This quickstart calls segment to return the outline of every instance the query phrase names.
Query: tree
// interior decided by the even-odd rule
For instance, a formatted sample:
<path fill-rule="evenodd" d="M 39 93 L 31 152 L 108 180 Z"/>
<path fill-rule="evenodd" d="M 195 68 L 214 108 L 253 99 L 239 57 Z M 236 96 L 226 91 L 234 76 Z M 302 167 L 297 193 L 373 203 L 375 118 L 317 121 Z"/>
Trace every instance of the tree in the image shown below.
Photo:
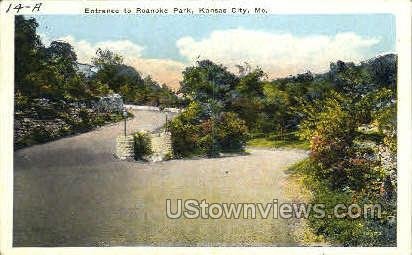
<path fill-rule="evenodd" d="M 69 43 L 62 41 L 52 41 L 50 45 L 47 49 L 47 55 L 51 60 L 58 61 L 62 59 L 66 59 L 67 61 L 71 63 L 75 63 L 77 60 L 77 56 L 73 49 L 73 48 Z"/>
<path fill-rule="evenodd" d="M 145 104 L 155 106 L 176 106 L 178 101 L 179 101 L 176 95 L 166 86 L 160 86 L 150 75 L 143 77 L 134 67 L 124 64 L 123 59 L 121 56 L 107 49 L 105 50 L 100 49 L 96 52 L 96 56 L 93 60 L 93 64 L 97 67 L 98 71 L 94 77 L 92 83 L 99 84 L 96 88 L 96 93 L 103 91 L 107 91 L 107 86 L 110 91 L 121 94 L 126 102 L 137 104 Z"/>
<path fill-rule="evenodd" d="M 263 96 L 263 92 L 262 79 L 267 75 L 259 68 L 256 69 L 241 77 L 236 85 L 236 90 L 240 95 L 248 97 L 261 97 Z"/>
<path fill-rule="evenodd" d="M 96 52 L 97 56 L 92 59 L 92 62 L 94 66 L 96 66 L 99 70 L 103 69 L 107 66 L 117 66 L 123 64 L 123 58 L 119 55 L 113 52 L 108 49 L 103 49 L 99 48 Z"/>
<path fill-rule="evenodd" d="M 197 61 L 197 66 L 189 67 L 183 71 L 183 80 L 181 84 L 180 92 L 196 101 L 206 103 L 211 100 L 214 100 L 223 106 L 230 102 L 231 97 L 230 93 L 232 93 L 239 79 L 233 74 L 228 71 L 226 67 L 216 64 L 209 60 Z"/>
<path fill-rule="evenodd" d="M 123 58 L 119 55 L 109 50 L 98 49 L 96 53 L 96 57 L 92 61 L 98 70 L 94 78 L 95 80 L 108 85 L 110 89 L 117 93 L 120 92 L 120 88 L 124 86 L 129 86 L 128 92 L 138 87 L 143 85 L 143 81 L 140 75 L 134 68 L 127 65 L 123 64 Z M 125 91 L 124 87 L 122 90 Z"/>
<path fill-rule="evenodd" d="M 264 109 L 265 113 L 267 113 L 267 119 L 264 123 L 264 131 L 268 132 L 272 131 L 276 131 L 282 136 L 284 132 L 285 132 L 292 117 L 290 113 L 290 96 L 284 91 L 280 90 L 276 83 L 265 83 L 263 88 L 264 100 L 263 99 Z"/>
<path fill-rule="evenodd" d="M 77 67 L 77 56 L 73 48 L 69 43 L 62 41 L 53 41 L 50 45 L 46 50 L 46 53 L 50 64 L 58 66 L 59 70 L 60 70 L 61 74 L 65 76 L 65 78 L 71 78 L 76 75 Z"/>
<path fill-rule="evenodd" d="M 386 54 L 388 55 L 379 56 L 375 58 L 362 63 L 362 67 L 363 65 L 371 73 L 373 82 L 380 87 L 386 87 L 396 91 L 397 71 L 397 55 L 393 54 Z"/>
<path fill-rule="evenodd" d="M 77 57 L 72 47 L 69 43 L 61 41 L 53 41 L 47 49 L 41 42 L 39 36 L 35 33 L 38 25 L 34 18 L 26 19 L 22 16 L 16 16 L 15 23 L 15 86 L 17 93 L 28 97 L 43 97 L 51 99 L 66 99 L 75 100 L 81 98 L 89 97 L 85 82 L 77 72 Z"/>
<path fill-rule="evenodd" d="M 38 70 L 42 67 L 42 61 L 44 58 L 44 47 L 39 37 L 36 33 L 36 31 L 38 24 L 34 18 L 26 19 L 22 16 L 19 15 L 15 17 L 15 88 L 18 92 L 28 96 L 35 94 L 37 91 L 36 85 L 27 81 L 27 75 Z"/>

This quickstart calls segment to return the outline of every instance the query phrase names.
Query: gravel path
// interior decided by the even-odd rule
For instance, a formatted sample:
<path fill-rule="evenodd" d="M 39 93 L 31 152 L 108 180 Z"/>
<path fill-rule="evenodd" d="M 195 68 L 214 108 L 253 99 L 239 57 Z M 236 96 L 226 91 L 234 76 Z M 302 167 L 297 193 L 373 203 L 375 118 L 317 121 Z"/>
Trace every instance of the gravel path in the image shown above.
<path fill-rule="evenodd" d="M 287 220 L 275 219 L 179 219 L 173 220 L 166 217 L 166 198 L 172 199 L 174 209 L 176 206 L 176 199 L 205 199 L 209 203 L 256 202 L 269 203 L 278 198 L 279 204 L 283 201 L 281 187 L 287 176 L 283 171 L 290 165 L 306 157 L 306 152 L 295 150 L 282 150 L 274 151 L 249 149 L 249 155 L 209 159 L 176 160 L 154 163 L 128 162 L 114 159 L 112 155 L 115 147 L 115 137 L 124 130 L 121 122 L 91 132 L 20 150 L 15 152 L 14 187 L 14 246 L 99 246 L 178 245 L 205 246 L 209 245 L 292 246 L 296 245 L 291 236 Z M 162 126 L 165 116 L 158 112 L 134 111 L 135 118 L 128 122 L 129 131 L 141 129 L 152 130 Z"/>

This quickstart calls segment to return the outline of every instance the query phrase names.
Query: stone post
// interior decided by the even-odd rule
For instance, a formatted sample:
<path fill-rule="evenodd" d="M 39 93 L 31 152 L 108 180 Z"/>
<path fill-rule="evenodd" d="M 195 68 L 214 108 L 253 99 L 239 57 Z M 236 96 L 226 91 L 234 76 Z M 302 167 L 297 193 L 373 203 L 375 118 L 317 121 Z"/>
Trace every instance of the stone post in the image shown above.
<path fill-rule="evenodd" d="M 146 157 L 146 160 L 153 162 L 161 161 L 169 159 L 173 157 L 173 150 L 171 140 L 171 133 L 169 132 L 163 132 L 159 133 L 154 133 L 150 134 L 150 140 L 151 150 L 152 154 Z"/>
<path fill-rule="evenodd" d="M 117 137 L 116 142 L 116 157 L 122 160 L 130 159 L 134 159 L 134 139 L 133 135 L 123 136 L 125 135 L 121 135 Z"/>

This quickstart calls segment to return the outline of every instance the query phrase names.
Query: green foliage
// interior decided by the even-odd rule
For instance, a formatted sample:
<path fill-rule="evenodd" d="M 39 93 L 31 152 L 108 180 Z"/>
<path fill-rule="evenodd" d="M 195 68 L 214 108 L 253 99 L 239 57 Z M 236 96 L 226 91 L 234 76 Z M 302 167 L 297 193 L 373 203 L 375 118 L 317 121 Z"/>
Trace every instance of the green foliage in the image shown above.
<path fill-rule="evenodd" d="M 87 85 L 96 97 L 97 96 L 103 96 L 114 93 L 113 90 L 111 90 L 107 84 L 103 83 L 100 81 L 96 81 L 90 82 L 90 80 L 87 84 Z"/>
<path fill-rule="evenodd" d="M 36 30 L 38 26 L 38 24 L 34 18 L 26 19 L 22 16 L 19 15 L 15 17 L 15 43 L 16 47 L 15 56 L 15 63 L 19 63 L 15 67 L 15 85 L 16 91 L 22 91 L 24 95 L 26 91 L 29 92 L 32 88 L 24 86 L 26 79 L 26 75 L 32 72 L 37 71 L 40 67 L 39 63 L 39 59 L 42 59 L 44 56 L 44 51 L 41 50 L 43 46 L 41 42 L 40 37 L 36 34 Z"/>
<path fill-rule="evenodd" d="M 50 140 L 51 134 L 47 129 L 41 126 L 37 126 L 39 127 L 35 127 L 33 131 L 33 135 L 29 138 L 25 138 L 28 139 L 30 140 L 26 142 L 37 143 L 42 143 L 46 142 Z"/>
<path fill-rule="evenodd" d="M 99 70 L 104 69 L 106 68 L 104 67 L 114 67 L 123 64 L 123 58 L 119 55 L 107 49 L 101 49 L 99 48 L 96 53 L 97 56 L 93 58 L 92 62 Z"/>
<path fill-rule="evenodd" d="M 309 215 L 309 224 L 313 232 L 320 236 L 325 237 L 332 245 L 355 246 L 391 246 L 396 245 L 396 225 L 391 224 L 385 217 L 390 211 L 388 207 L 383 207 L 382 215 L 383 219 L 366 219 L 362 217 L 356 219 L 344 218 L 340 219 L 335 217 L 325 219 L 323 218 L 316 218 L 314 214 Z M 307 159 L 296 164 L 289 169 L 290 174 L 300 176 L 303 180 L 303 184 L 312 192 L 311 204 L 324 204 L 326 215 L 334 215 L 334 207 L 338 204 L 343 204 L 348 205 L 356 203 L 362 208 L 366 204 L 370 204 L 382 202 L 378 200 L 369 198 L 361 193 L 356 193 L 349 189 L 342 191 L 333 190 L 329 186 L 329 182 L 318 175 L 321 167 L 317 162 L 312 159 Z"/>
<path fill-rule="evenodd" d="M 137 160 L 142 160 L 144 157 L 149 155 L 152 154 L 150 142 L 150 138 L 147 132 L 138 132 L 134 134 L 134 158 Z"/>
<path fill-rule="evenodd" d="M 237 114 L 232 112 L 223 112 L 219 117 L 216 122 L 215 126 L 216 130 L 213 130 L 215 136 L 219 145 L 223 151 L 237 151 L 243 148 L 248 137 L 248 130 L 245 121 L 239 118 Z"/>
<path fill-rule="evenodd" d="M 329 212 L 336 203 L 357 203 L 361 206 L 366 203 L 379 203 L 385 206 L 384 211 L 385 216 L 396 216 L 396 207 L 393 202 L 396 196 L 395 186 L 397 181 L 392 178 L 397 166 L 389 160 L 396 157 L 396 92 L 394 82 L 394 68 L 393 56 L 389 55 L 357 65 L 340 61 L 331 65 L 331 70 L 323 79 L 332 84 L 331 89 L 325 93 L 323 97 L 314 99 L 310 97 L 296 97 L 298 105 L 293 107 L 293 113 L 300 117 L 299 134 L 301 138 L 311 141 L 311 158 L 295 168 L 308 178 L 308 186 L 314 194 L 314 202 L 325 203 Z M 347 219 L 331 219 L 325 220 L 310 218 L 310 225 L 317 234 L 325 236 L 330 241 L 347 246 L 360 245 L 394 245 L 396 241 L 396 225 L 389 223 L 386 218 L 378 220 L 366 219 L 351 220 Z M 383 155 L 386 159 L 382 160 L 381 147 L 389 149 L 391 155 Z"/>
<path fill-rule="evenodd" d="M 100 95 L 108 91 L 112 91 L 121 95 L 126 103 L 139 104 L 166 107 L 172 107 L 179 106 L 180 102 L 174 92 L 165 85 L 161 86 L 149 76 L 141 77 L 140 73 L 130 66 L 124 64 L 123 59 L 120 55 L 116 54 L 109 50 L 98 49 L 97 56 L 93 59 L 93 63 L 98 69 L 98 71 L 92 80 L 92 83 L 96 84 L 93 93 Z"/>
<path fill-rule="evenodd" d="M 36 32 L 38 25 L 34 18 L 27 19 L 22 16 L 16 16 L 15 23 L 15 43 L 16 47 L 15 62 L 20 64 L 16 65 L 15 75 L 16 93 L 33 98 L 46 98 L 54 100 L 64 100 L 68 101 L 89 100 L 96 96 L 103 96 L 113 92 L 121 94 L 127 103 L 144 104 L 159 106 L 179 106 L 180 102 L 174 92 L 152 80 L 150 76 L 143 78 L 134 68 L 123 63 L 123 57 L 113 52 L 109 49 L 99 49 L 92 61 L 98 70 L 94 77 L 88 79 L 78 72 L 77 57 L 72 46 L 68 42 L 58 41 L 53 41 L 48 48 L 44 46 Z"/>
<path fill-rule="evenodd" d="M 185 157 L 198 155 L 207 156 L 217 156 L 220 152 L 235 151 L 243 150 L 247 137 L 247 128 L 244 121 L 238 118 L 235 113 L 227 112 L 222 112 L 216 117 L 211 117 L 204 113 L 199 103 L 191 102 L 185 111 L 168 123 L 168 128 L 172 135 L 172 140 L 174 152 L 178 157 Z"/>
<path fill-rule="evenodd" d="M 374 84 L 381 88 L 383 87 L 388 88 L 394 92 L 396 92 L 397 74 L 397 55 L 393 54 L 386 54 L 388 55 L 383 55 L 367 61 L 361 64 L 370 72 Z"/>
<path fill-rule="evenodd" d="M 255 93 L 257 88 L 261 85 L 260 79 L 264 73 L 259 69 L 240 78 L 231 73 L 224 67 L 216 64 L 208 60 L 197 61 L 196 66 L 186 68 L 183 74 L 182 86 L 180 90 L 191 101 L 185 111 L 172 121 L 169 126 L 172 133 L 173 144 L 176 155 L 183 157 L 195 155 L 217 156 L 220 152 L 229 151 L 238 151 L 243 149 L 247 136 L 248 128 L 257 118 L 258 112 L 256 108 L 259 104 L 258 100 L 245 97 L 251 92 Z"/>
<path fill-rule="evenodd" d="M 17 124 L 15 142 L 17 148 L 41 142 L 45 142 L 66 135 L 86 131 L 109 122 L 118 120 L 118 115 L 109 113 L 97 112 L 90 108 L 90 102 L 98 97 L 113 93 L 120 93 L 126 103 L 146 104 L 164 107 L 180 106 L 180 102 L 174 92 L 169 89 L 165 85 L 161 86 L 149 77 L 142 78 L 134 68 L 123 64 L 123 58 L 108 49 L 99 49 L 93 61 L 98 69 L 96 76 L 88 77 L 78 72 L 77 57 L 72 46 L 68 42 L 58 41 L 52 41 L 48 47 L 43 45 L 36 31 L 38 25 L 35 19 L 22 16 L 15 16 L 15 61 L 16 65 L 15 72 L 15 119 Z M 24 120 L 29 120 L 36 123 L 40 127 L 31 127 Z M 43 99 L 47 102 L 45 107 L 41 102 Z M 77 109 L 84 104 L 88 106 Z M 57 108 L 47 106 L 57 106 Z"/>
<path fill-rule="evenodd" d="M 324 106 L 323 111 L 317 114 L 316 121 L 313 129 L 301 129 L 302 137 L 304 137 L 311 140 L 311 149 L 313 157 L 318 159 L 327 165 L 329 165 L 337 159 L 343 157 L 342 153 L 351 145 L 356 125 L 353 121 L 353 117 L 348 112 L 344 110 L 340 103 L 340 98 L 337 94 L 335 98 L 331 97 L 326 99 L 324 102 Z M 306 127 L 311 125 L 305 125 L 303 120 L 302 126 Z"/>
<path fill-rule="evenodd" d="M 100 49 L 96 53 L 97 56 L 93 59 L 93 64 L 99 69 L 94 77 L 94 81 L 95 80 L 108 85 L 110 89 L 117 92 L 129 92 L 125 90 L 121 91 L 121 87 L 123 86 L 130 90 L 131 90 L 133 86 L 142 86 L 143 80 L 138 72 L 133 68 L 124 64 L 123 63 L 123 58 L 119 55 L 107 49 L 104 50 Z"/>
<path fill-rule="evenodd" d="M 201 114 L 201 109 L 199 104 L 191 102 L 185 110 L 178 116 L 172 120 L 167 124 L 168 128 L 172 135 L 172 139 L 173 149 L 176 156 L 180 157 L 184 157 L 191 156 L 194 152 L 195 154 L 197 149 L 196 146 L 197 142 L 196 141 L 197 136 L 200 130 L 200 121 L 199 117 Z"/>
<path fill-rule="evenodd" d="M 230 94 L 233 90 L 238 80 L 236 76 L 228 71 L 227 68 L 216 64 L 209 60 L 197 61 L 197 66 L 186 68 L 183 72 L 183 80 L 181 83 L 180 91 L 193 100 L 204 103 L 209 101 L 211 99 L 215 100 L 224 105 L 229 101 L 231 97 Z"/>
<path fill-rule="evenodd" d="M 266 119 L 262 123 L 261 128 L 263 132 L 269 133 L 273 131 L 277 131 L 281 134 L 286 132 L 288 128 L 287 124 L 292 118 L 291 114 L 290 109 L 292 98 L 287 92 L 280 89 L 277 83 L 265 83 L 263 89 L 264 98 L 263 101 L 263 107 Z"/>
<path fill-rule="evenodd" d="M 310 143 L 304 140 L 300 140 L 296 135 L 296 132 L 292 132 L 290 133 L 286 133 L 281 135 L 277 134 L 273 134 L 271 135 L 263 133 L 261 134 L 253 134 L 253 137 L 246 144 L 251 147 L 272 148 L 288 148 L 295 149 L 310 150 Z"/>
<path fill-rule="evenodd" d="M 71 45 L 65 42 L 57 41 L 51 42 L 50 46 L 46 48 L 41 42 L 39 37 L 36 33 L 36 29 L 38 25 L 34 18 L 26 19 L 22 16 L 16 16 L 15 23 L 15 43 L 16 47 L 15 60 L 20 65 L 16 65 L 15 76 L 15 86 L 16 92 L 29 97 L 43 97 L 53 99 L 65 99 L 69 100 L 78 99 L 83 99 L 89 96 L 83 81 L 76 72 L 77 64 L 77 57 Z"/>
<path fill-rule="evenodd" d="M 262 104 L 262 100 L 258 98 L 249 97 L 238 97 L 232 101 L 232 106 L 231 104 L 230 110 L 237 113 L 241 119 L 245 120 L 246 124 L 251 131 L 255 132 L 259 132 L 263 128 L 264 124 L 263 122 L 265 117 L 264 113 L 262 114 L 263 109 L 264 105 Z"/>
<path fill-rule="evenodd" d="M 239 78 L 238 82 L 235 86 L 235 90 L 231 94 L 231 99 L 230 103 L 227 108 L 231 111 L 236 112 L 241 119 L 245 120 L 247 127 L 253 132 L 257 132 L 262 129 L 264 129 L 268 115 L 264 110 L 264 88 L 262 80 L 267 75 L 259 68 L 254 70 L 247 73 L 243 73 Z"/>
<path fill-rule="evenodd" d="M 375 103 L 371 113 L 371 118 L 373 123 L 377 126 L 379 131 L 384 137 L 384 143 L 392 152 L 392 153 L 396 154 L 397 138 L 397 110 L 396 97 L 395 93 L 391 90 L 387 89 L 382 89 L 373 94 L 373 99 Z"/>
<path fill-rule="evenodd" d="M 330 182 L 331 186 L 336 189 L 347 187 L 359 191 L 366 187 L 377 187 L 380 183 L 374 183 L 374 180 L 383 180 L 383 175 L 375 171 L 379 164 L 375 159 L 376 151 L 368 150 L 360 145 L 373 141 L 379 144 L 383 139 L 395 149 L 396 145 L 394 137 L 396 126 L 396 117 L 393 105 L 393 94 L 387 88 L 365 92 L 362 96 L 354 98 L 351 93 L 347 94 L 340 92 L 332 91 L 327 98 L 321 101 L 318 100 L 312 103 L 306 101 L 302 104 L 303 116 L 299 130 L 300 137 L 311 141 L 311 157 L 322 166 L 318 174 Z M 387 123 L 387 128 L 381 128 L 389 131 L 387 132 L 371 133 L 359 132 L 358 128 L 366 124 L 370 126 L 378 123 Z M 387 117 L 383 112 L 388 113 Z M 373 194 L 372 188 L 370 193 Z"/>
<path fill-rule="evenodd" d="M 258 68 L 240 78 L 239 82 L 236 85 L 236 90 L 242 95 L 254 97 L 259 97 L 263 96 L 263 90 L 262 81 L 261 83 L 262 78 L 266 76 L 266 74 L 259 68 Z"/>

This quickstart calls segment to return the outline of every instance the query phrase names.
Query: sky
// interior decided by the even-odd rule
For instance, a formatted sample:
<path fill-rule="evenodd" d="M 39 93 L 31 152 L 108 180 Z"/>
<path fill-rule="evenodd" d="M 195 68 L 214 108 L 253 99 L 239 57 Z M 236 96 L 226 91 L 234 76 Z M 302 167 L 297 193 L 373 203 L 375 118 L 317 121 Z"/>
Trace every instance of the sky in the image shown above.
<path fill-rule="evenodd" d="M 395 16 L 388 14 L 363 14 L 361 15 L 259 15 L 217 15 L 213 16 L 199 15 L 187 15 L 183 16 L 171 15 L 120 16 L 110 15 L 105 16 L 75 15 L 54 15 L 34 16 L 39 24 L 37 31 L 46 47 L 52 40 L 61 40 L 69 42 L 73 47 L 80 63 L 90 63 L 98 48 L 107 48 L 123 56 L 125 63 L 134 67 L 144 75 L 150 75 L 160 83 L 164 83 L 173 88 L 178 88 L 181 74 L 185 67 L 193 65 L 198 59 L 208 59 L 226 66 L 232 71 L 236 72 L 235 65 L 246 62 L 252 67 L 260 67 L 267 73 L 269 78 L 283 77 L 307 71 L 318 73 L 327 71 L 330 63 L 337 60 L 359 62 L 378 55 L 396 51 Z"/>

